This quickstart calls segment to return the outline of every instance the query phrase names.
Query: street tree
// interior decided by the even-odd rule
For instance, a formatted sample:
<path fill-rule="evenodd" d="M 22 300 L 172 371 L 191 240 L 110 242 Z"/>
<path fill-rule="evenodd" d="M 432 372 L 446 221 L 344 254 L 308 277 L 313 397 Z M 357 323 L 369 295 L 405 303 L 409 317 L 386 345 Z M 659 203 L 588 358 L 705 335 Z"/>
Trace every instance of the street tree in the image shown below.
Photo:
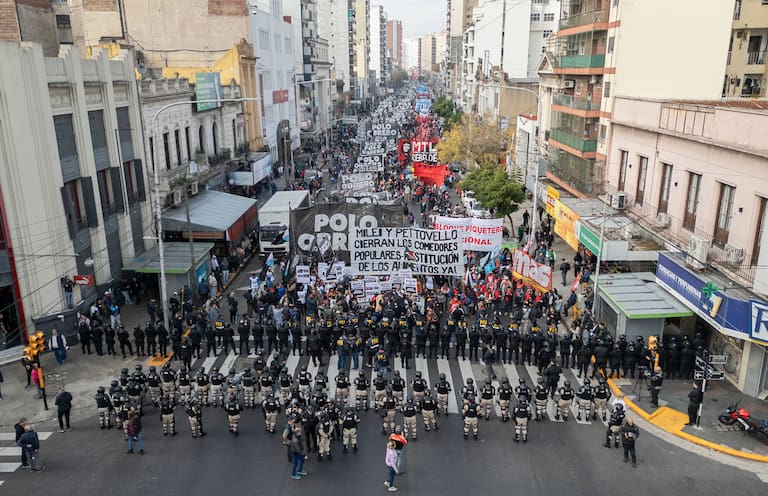
<path fill-rule="evenodd" d="M 507 217 L 511 226 L 515 226 L 511 214 L 517 211 L 525 198 L 525 193 L 521 184 L 508 176 L 504 168 L 494 163 L 486 163 L 470 172 L 460 184 L 461 189 L 465 191 L 473 191 L 477 200 L 492 211 L 496 217 Z"/>
<path fill-rule="evenodd" d="M 432 106 L 433 113 L 438 116 L 444 118 L 443 129 L 447 131 L 451 129 L 456 123 L 460 122 L 463 114 L 460 109 L 457 108 L 452 100 L 445 97 L 439 97 Z"/>
<path fill-rule="evenodd" d="M 465 163 L 471 167 L 488 163 L 499 163 L 500 158 L 506 148 L 510 135 L 507 131 L 503 130 L 491 119 L 484 119 L 478 122 L 475 116 L 463 114 L 460 121 L 446 131 L 437 146 L 439 160 L 443 163 Z"/>

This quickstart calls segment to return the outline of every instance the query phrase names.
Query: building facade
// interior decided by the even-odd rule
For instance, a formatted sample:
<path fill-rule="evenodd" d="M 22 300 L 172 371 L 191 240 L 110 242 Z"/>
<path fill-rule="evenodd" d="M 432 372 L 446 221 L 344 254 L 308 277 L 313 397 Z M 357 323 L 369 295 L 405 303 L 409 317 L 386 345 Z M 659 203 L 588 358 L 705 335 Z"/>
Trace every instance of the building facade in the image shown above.
<path fill-rule="evenodd" d="M 355 71 L 357 75 L 358 84 L 354 99 L 367 107 L 367 102 L 370 97 L 370 89 L 371 85 L 370 76 L 370 26 L 369 22 L 370 10 L 370 0 L 354 0 L 355 16 L 355 24 L 354 49 L 356 54 L 355 59 Z"/>
<path fill-rule="evenodd" d="M 551 112 L 550 132 L 546 134 L 549 178 L 576 196 L 599 194 L 604 188 L 606 154 L 611 138 L 612 103 L 615 96 L 704 99 L 718 98 L 722 91 L 732 15 L 731 5 L 715 0 L 708 0 L 703 4 L 695 0 L 684 0 L 670 4 L 657 0 L 638 2 L 615 2 L 611 0 L 562 0 L 562 15 L 554 46 L 553 72 L 560 77 L 560 89 L 552 94 L 552 105 L 543 112 Z M 685 18 L 691 10 L 704 13 L 691 23 L 677 23 L 672 19 Z M 692 54 L 684 45 L 693 36 L 701 38 L 701 46 Z M 647 28 L 654 24 L 656 35 L 649 38 Z M 654 67 L 654 71 L 664 77 L 649 76 L 648 67 Z M 659 9 L 663 9 L 670 14 L 659 18 Z M 709 33 L 706 37 L 697 36 L 703 32 Z"/>
<path fill-rule="evenodd" d="M 386 46 L 387 55 L 391 60 L 391 65 L 394 67 L 401 67 L 403 63 L 403 44 L 402 23 L 401 21 L 392 19 L 387 21 Z"/>
<path fill-rule="evenodd" d="M 293 22 L 301 22 L 284 15 L 282 1 L 272 0 L 268 5 L 266 2 L 252 3 L 250 8 L 251 28 L 257 61 L 256 61 L 260 92 L 263 97 L 261 110 L 262 134 L 264 144 L 270 151 L 275 163 L 290 164 L 293 159 L 293 153 L 300 145 L 300 133 L 297 116 L 296 85 Z"/>
<path fill-rule="evenodd" d="M 346 94 L 347 101 L 353 99 L 357 93 L 357 82 L 356 61 L 357 55 L 355 42 L 356 38 L 356 15 L 355 0 L 317 0 L 318 20 L 317 28 L 319 36 L 328 41 L 328 55 L 337 79 L 343 81 L 342 93 Z"/>
<path fill-rule="evenodd" d="M 152 234 L 152 217 L 147 195 L 147 178 L 152 172 L 144 158 L 140 107 L 132 54 L 113 45 L 110 50 L 92 50 L 88 56 L 81 56 L 78 48 L 62 46 L 59 57 L 44 57 L 42 46 L 36 43 L 0 42 L 0 92 L 5 96 L 0 103 L 0 163 L 5 165 L 0 172 L 3 244 L 0 253 L 3 261 L 0 273 L 0 306 L 5 326 L 9 332 L 3 346 L 21 345 L 30 330 L 64 324 L 57 316 L 64 315 L 68 332 L 76 311 L 87 312 L 87 305 L 101 291 L 119 281 L 122 266 L 145 248 L 145 237 Z M 74 287 L 74 308 L 67 308 L 61 277 L 78 275 L 84 284 Z"/>
<path fill-rule="evenodd" d="M 370 65 L 371 71 L 375 74 L 374 79 L 375 85 L 379 88 L 383 88 L 387 85 L 390 71 L 390 63 L 387 48 L 387 17 L 383 6 L 379 5 L 372 5 L 370 11 L 370 55 Z"/>
<path fill-rule="evenodd" d="M 681 323 L 707 329 L 708 346 L 714 353 L 730 355 L 725 370 L 730 379 L 748 394 L 758 395 L 768 390 L 768 337 L 761 319 L 754 323 L 750 309 L 752 299 L 765 300 L 768 294 L 768 254 L 766 212 L 768 205 L 768 147 L 762 137 L 768 121 L 768 106 L 765 102 L 748 100 L 689 101 L 644 99 L 616 97 L 613 103 L 613 135 L 608 156 L 607 187 L 611 195 L 622 195 L 629 215 L 641 226 L 659 238 L 660 244 L 681 251 L 660 258 L 657 274 L 671 292 L 696 313 L 695 323 Z M 722 290 L 714 295 L 719 307 L 701 307 L 699 290 L 709 281 Z M 697 279 L 693 297 L 679 281 Z"/>
<path fill-rule="evenodd" d="M 766 54 L 768 50 L 768 4 L 760 0 L 735 0 L 732 29 L 728 52 L 728 62 L 722 96 L 727 98 L 734 97 L 761 98 L 766 97 L 766 78 L 768 78 L 768 67 L 766 59 Z"/>

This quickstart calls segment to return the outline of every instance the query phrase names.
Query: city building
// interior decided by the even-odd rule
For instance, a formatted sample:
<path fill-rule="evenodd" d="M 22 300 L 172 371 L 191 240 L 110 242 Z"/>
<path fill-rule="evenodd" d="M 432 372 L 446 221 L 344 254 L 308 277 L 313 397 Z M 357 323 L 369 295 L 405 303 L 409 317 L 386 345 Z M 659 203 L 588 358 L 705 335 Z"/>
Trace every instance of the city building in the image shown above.
<path fill-rule="evenodd" d="M 762 0 L 736 0 L 733 15 L 732 29 L 728 52 L 728 60 L 723 88 L 722 97 L 736 97 L 763 98 L 767 96 L 766 87 L 766 79 L 768 75 L 768 67 L 765 54 L 768 50 L 768 4 Z"/>
<path fill-rule="evenodd" d="M 318 36 L 328 41 L 328 55 L 336 78 L 343 83 L 341 91 L 344 95 L 343 99 L 347 104 L 357 96 L 356 49 L 356 17 L 355 0 L 317 0 L 318 21 L 317 26 Z"/>
<path fill-rule="evenodd" d="M 463 55 L 464 33 L 468 29 L 472 22 L 472 9 L 478 5 L 478 0 L 447 0 L 447 12 L 446 29 L 448 33 L 447 48 L 446 74 L 450 85 L 450 92 L 454 97 L 458 97 L 460 93 L 459 84 L 463 66 Z"/>
<path fill-rule="evenodd" d="M 356 53 L 355 60 L 355 70 L 358 80 L 358 85 L 355 100 L 366 109 L 371 96 L 370 91 L 371 84 L 370 77 L 370 27 L 369 23 L 370 9 L 370 0 L 354 0 L 355 16 L 355 24 L 354 47 Z"/>
<path fill-rule="evenodd" d="M 1 0 L 0 5 L 0 40 L 19 42 L 23 41 L 40 43 L 45 57 L 53 57 L 58 54 L 59 44 L 72 43 L 70 16 L 60 16 L 54 9 L 54 3 L 50 0 Z"/>
<path fill-rule="evenodd" d="M 384 88 L 388 83 L 390 68 L 390 64 L 387 47 L 387 20 L 386 13 L 381 5 L 372 5 L 370 11 L 370 69 L 374 73 L 375 85 L 379 88 Z"/>
<path fill-rule="evenodd" d="M 331 95 L 336 83 L 331 77 L 331 65 L 328 59 L 328 42 L 318 36 L 318 19 L 317 0 L 286 0 L 283 4 L 285 14 L 291 17 L 294 29 L 294 48 L 296 83 L 298 95 L 298 116 L 302 145 L 315 139 L 325 143 L 332 126 L 332 110 Z M 300 18 L 300 23 L 293 21 Z"/>
<path fill-rule="evenodd" d="M 441 64 L 443 62 L 446 49 L 446 32 L 439 32 L 426 34 L 418 38 L 418 61 L 419 68 L 423 71 L 440 72 Z"/>
<path fill-rule="evenodd" d="M 418 70 L 420 63 L 419 55 L 420 51 L 420 45 L 419 38 L 403 38 L 403 58 L 402 67 L 407 70 L 416 68 Z"/>
<path fill-rule="evenodd" d="M 714 353 L 729 356 L 724 368 L 728 379 L 748 394 L 761 395 L 768 391 L 768 304 L 764 303 L 768 292 L 768 255 L 766 212 L 768 205 L 768 147 L 762 137 L 768 122 L 768 102 L 751 100 L 673 100 L 615 97 L 612 109 L 613 136 L 610 145 L 606 177 L 609 201 L 624 210 L 635 226 L 664 246 L 675 251 L 660 254 L 656 273 L 661 285 L 692 310 L 696 317 L 673 323 L 684 330 L 706 330 L 708 348 Z M 703 297 L 704 288 L 710 284 L 715 288 L 711 296 Z"/>
<path fill-rule="evenodd" d="M 269 149 L 275 163 L 290 164 L 293 160 L 293 153 L 300 145 L 300 130 L 298 125 L 295 77 L 294 31 L 293 22 L 301 23 L 300 19 L 294 20 L 284 15 L 282 1 L 272 0 L 268 3 L 264 2 L 252 3 L 250 7 L 251 28 L 257 61 L 256 62 L 259 84 L 263 97 L 261 109 L 262 131 L 264 146 Z"/>
<path fill-rule="evenodd" d="M 572 194 L 581 197 L 598 194 L 604 190 L 607 151 L 611 138 L 611 121 L 613 98 L 617 96 L 656 98 L 712 99 L 721 97 L 733 12 L 728 2 L 709 0 L 703 3 L 697 0 L 682 0 L 671 3 L 660 0 L 646 0 L 642 2 L 619 2 L 611 0 L 562 0 L 562 16 L 553 46 L 554 53 L 546 54 L 540 66 L 542 74 L 554 73 L 560 77 L 560 87 L 542 86 L 542 102 L 553 102 L 542 110 L 552 115 L 542 121 L 550 128 L 542 128 L 546 145 L 544 152 L 548 157 L 547 177 Z M 693 38 L 699 39 L 696 51 L 687 50 L 686 43 Z M 699 12 L 695 21 L 679 23 L 676 19 L 687 19 L 692 11 Z M 648 36 L 648 25 L 654 25 L 654 36 Z"/>
<path fill-rule="evenodd" d="M 402 21 L 393 19 L 387 21 L 386 44 L 387 55 L 391 60 L 391 65 L 394 67 L 401 67 L 403 64 L 403 44 Z"/>
<path fill-rule="evenodd" d="M 132 53 L 113 44 L 107 49 L 88 49 L 83 56 L 80 49 L 62 45 L 58 57 L 45 57 L 42 44 L 4 41 L 0 43 L 0 95 L 0 163 L 5 165 L 0 171 L 2 238 L 0 253 L 0 310 L 8 335 L 3 338 L 3 346 L 10 347 L 22 344 L 30 332 L 58 325 L 69 333 L 74 326 L 75 312 L 87 312 L 87 304 L 120 280 L 122 267 L 145 249 L 153 230 L 147 177 L 153 173 L 144 157 L 140 103 Z M 61 280 L 65 275 L 76 278 L 72 308 L 67 307 Z"/>

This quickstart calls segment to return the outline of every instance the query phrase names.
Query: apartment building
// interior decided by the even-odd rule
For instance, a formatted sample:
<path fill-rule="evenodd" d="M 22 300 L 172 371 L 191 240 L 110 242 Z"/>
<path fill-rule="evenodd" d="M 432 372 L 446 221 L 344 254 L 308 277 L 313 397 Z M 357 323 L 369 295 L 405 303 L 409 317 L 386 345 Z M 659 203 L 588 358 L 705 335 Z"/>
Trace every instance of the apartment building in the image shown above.
<path fill-rule="evenodd" d="M 731 37 L 729 43 L 727 68 L 723 86 L 722 96 L 728 98 L 736 97 L 745 98 L 765 98 L 768 94 L 765 87 L 768 74 L 768 67 L 765 54 L 768 50 L 768 3 L 762 0 L 735 0 Z"/>
<path fill-rule="evenodd" d="M 548 156 L 547 176 L 561 187 L 578 196 L 596 195 L 605 190 L 607 149 L 611 140 L 611 119 L 614 96 L 659 98 L 712 99 L 721 96 L 733 13 L 731 4 L 716 0 L 682 0 L 671 3 L 660 0 L 563 0 L 559 29 L 553 44 L 554 53 L 548 54 L 541 73 L 553 73 L 559 77 L 559 87 L 542 86 L 541 101 L 551 101 L 551 105 L 542 111 L 551 113 L 545 121 L 550 128 L 543 128 Z M 694 36 L 697 40 L 697 50 L 689 50 L 686 43 Z M 695 20 L 688 15 L 691 11 L 699 12 Z M 654 36 L 649 36 L 648 26 L 654 26 Z M 690 22 L 677 22 L 689 18 Z"/>
<path fill-rule="evenodd" d="M 329 58 L 337 79 L 343 81 L 342 91 L 347 101 L 352 100 L 357 94 L 357 83 L 356 61 L 357 55 L 355 42 L 357 29 L 356 22 L 356 7 L 355 0 L 317 0 L 318 22 L 317 27 L 319 36 L 328 42 Z"/>
<path fill-rule="evenodd" d="M 387 85 L 388 79 L 390 62 L 387 53 L 387 17 L 383 6 L 379 5 L 372 5 L 370 11 L 370 29 L 371 33 L 370 38 L 370 69 L 374 76 L 374 86 L 379 90 Z"/>
<path fill-rule="evenodd" d="M 387 21 L 386 36 L 386 47 L 387 55 L 391 60 L 391 65 L 394 67 L 401 67 L 403 63 L 403 46 L 402 23 L 400 20 L 391 19 Z"/>

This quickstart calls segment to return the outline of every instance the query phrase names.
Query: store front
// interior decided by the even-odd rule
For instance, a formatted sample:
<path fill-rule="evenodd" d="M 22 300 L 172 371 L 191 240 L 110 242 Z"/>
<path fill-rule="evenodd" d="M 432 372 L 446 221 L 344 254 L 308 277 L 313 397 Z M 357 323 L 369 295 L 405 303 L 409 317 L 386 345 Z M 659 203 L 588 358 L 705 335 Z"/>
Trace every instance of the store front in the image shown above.
<path fill-rule="evenodd" d="M 748 293 L 730 285 L 717 274 L 695 272 L 685 266 L 684 253 L 660 253 L 656 275 L 657 283 L 672 294 L 696 315 L 695 331 L 705 334 L 707 346 L 711 353 L 727 355 L 727 363 L 722 367 L 728 379 L 746 394 L 762 397 L 768 390 L 768 303 L 755 299 Z"/>

